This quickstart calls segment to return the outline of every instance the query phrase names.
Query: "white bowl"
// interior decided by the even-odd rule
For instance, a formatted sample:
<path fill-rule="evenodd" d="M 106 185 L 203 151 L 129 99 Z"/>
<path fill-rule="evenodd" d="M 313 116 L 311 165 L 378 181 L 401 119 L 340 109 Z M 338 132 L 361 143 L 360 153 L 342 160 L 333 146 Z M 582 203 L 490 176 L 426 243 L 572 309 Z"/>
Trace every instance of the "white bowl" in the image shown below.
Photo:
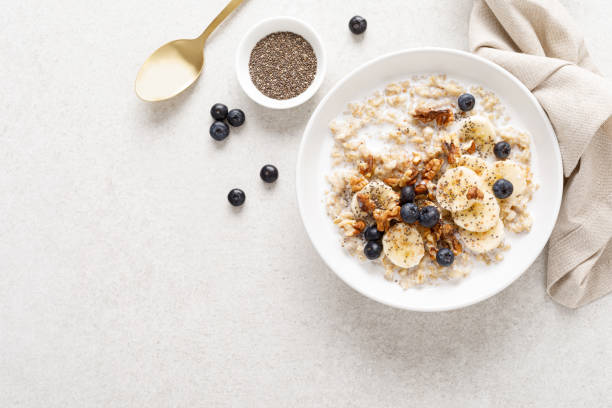
<path fill-rule="evenodd" d="M 376 301 L 395 307 L 418 311 L 441 311 L 455 309 L 476 303 L 496 294 L 517 279 L 532 263 L 544 247 L 555 224 L 561 201 L 563 179 L 560 153 L 553 129 L 545 113 L 529 90 L 512 75 L 497 65 L 475 55 L 456 50 L 432 48 L 423 48 L 402 51 L 382 56 L 356 69 L 339 82 L 323 99 L 313 113 L 305 129 L 298 156 L 296 175 L 297 195 L 300 213 L 307 232 L 314 246 L 329 267 L 352 288 Z M 384 280 L 382 265 L 369 262 L 363 263 L 351 256 L 341 247 L 338 229 L 326 214 L 324 192 L 329 188 L 325 178 L 331 168 L 330 156 L 333 140 L 328 125 L 331 120 L 345 110 L 348 102 L 363 98 L 392 81 L 425 73 L 445 73 L 454 78 L 477 83 L 495 92 L 506 108 L 514 125 L 529 132 L 532 137 L 532 169 L 535 180 L 540 186 L 529 206 L 534 222 L 530 233 L 507 237 L 512 248 L 504 254 L 504 261 L 490 265 L 477 264 L 469 276 L 461 280 L 442 282 L 438 285 L 403 290 L 398 284 Z"/>
<path fill-rule="evenodd" d="M 239 83 L 246 94 L 253 100 L 263 106 L 274 109 L 286 109 L 295 107 L 307 101 L 319 88 L 323 80 L 326 70 L 326 56 L 321 40 L 314 30 L 307 24 L 297 19 L 290 17 L 274 17 L 262 21 L 253 27 L 245 34 L 238 47 L 236 55 L 236 71 Z M 282 100 L 273 99 L 263 94 L 256 88 L 251 79 L 248 66 L 251 52 L 258 41 L 270 34 L 278 31 L 289 31 L 301 36 L 310 43 L 317 58 L 317 70 L 314 80 L 304 92 L 290 99 Z"/>

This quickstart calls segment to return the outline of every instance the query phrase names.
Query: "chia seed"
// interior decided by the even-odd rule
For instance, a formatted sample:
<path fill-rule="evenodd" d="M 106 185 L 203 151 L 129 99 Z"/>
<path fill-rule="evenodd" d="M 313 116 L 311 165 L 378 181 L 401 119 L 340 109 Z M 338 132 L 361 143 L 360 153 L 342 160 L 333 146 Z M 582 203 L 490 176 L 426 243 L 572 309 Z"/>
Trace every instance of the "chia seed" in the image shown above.
<path fill-rule="evenodd" d="M 258 90 L 268 97 L 279 100 L 290 99 L 304 92 L 314 80 L 317 69 L 317 59 L 312 47 L 303 37 L 291 32 L 275 32 L 259 40 L 251 52 L 249 63 L 249 71 L 252 82 Z"/>

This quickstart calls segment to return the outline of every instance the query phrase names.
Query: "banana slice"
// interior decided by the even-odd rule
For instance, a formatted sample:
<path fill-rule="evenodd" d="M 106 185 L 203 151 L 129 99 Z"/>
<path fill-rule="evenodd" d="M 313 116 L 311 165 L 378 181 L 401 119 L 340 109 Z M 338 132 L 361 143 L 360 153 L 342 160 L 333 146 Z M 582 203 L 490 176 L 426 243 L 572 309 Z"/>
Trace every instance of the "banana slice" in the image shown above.
<path fill-rule="evenodd" d="M 382 241 L 384 253 L 392 263 L 400 267 L 409 268 L 419 264 L 424 255 L 424 246 L 422 238 L 416 228 L 403 223 L 398 223 L 391 227 L 385 234 Z"/>
<path fill-rule="evenodd" d="M 477 187 L 482 186 L 482 179 L 472 170 L 463 166 L 451 168 L 446 171 L 439 180 L 436 189 L 436 198 L 441 207 L 453 212 L 460 211 L 469 208 L 474 202 L 467 198 L 467 193 L 470 187 Z"/>
<path fill-rule="evenodd" d="M 495 162 L 486 178 L 487 183 L 491 188 L 496 181 L 501 178 L 505 179 L 511 182 L 513 186 L 513 196 L 519 195 L 525 191 L 527 186 L 526 180 L 527 176 L 527 171 L 523 166 L 516 162 L 509 160 Z"/>
<path fill-rule="evenodd" d="M 381 181 L 376 180 L 370 182 L 361 190 L 353 195 L 351 202 L 351 209 L 356 219 L 362 219 L 367 217 L 368 213 L 362 209 L 359 201 L 357 198 L 357 194 L 365 194 L 369 196 L 370 200 L 372 200 L 378 209 L 389 209 L 397 205 L 399 200 L 398 194 L 388 185 Z"/>
<path fill-rule="evenodd" d="M 487 252 L 496 248 L 500 245 L 504 237 L 504 225 L 500 218 L 493 228 L 484 232 L 474 232 L 463 229 L 459 229 L 459 234 L 463 242 L 465 247 L 478 254 Z"/>
<path fill-rule="evenodd" d="M 351 204 L 350 207 L 353 214 L 356 219 L 362 219 L 366 218 L 368 214 L 364 211 L 362 210 L 359 202 L 356 195 L 360 192 L 354 194 L 351 200 Z"/>
<path fill-rule="evenodd" d="M 458 134 L 462 140 L 474 140 L 477 146 L 482 150 L 486 150 L 492 147 L 495 137 L 495 129 L 491 123 L 486 117 L 476 115 L 468 117 L 461 122 Z"/>
<path fill-rule="evenodd" d="M 453 221 L 459 226 L 469 231 L 478 232 L 488 231 L 496 225 L 499 220 L 500 208 L 498 203 L 494 195 L 485 191 L 483 200 L 476 201 L 470 208 L 453 213 Z"/>
<path fill-rule="evenodd" d="M 486 160 L 476 156 L 468 155 L 461 155 L 455 159 L 454 167 L 462 166 L 470 169 L 474 171 L 478 175 L 482 177 L 486 177 L 486 175 L 489 170 L 489 165 Z"/>

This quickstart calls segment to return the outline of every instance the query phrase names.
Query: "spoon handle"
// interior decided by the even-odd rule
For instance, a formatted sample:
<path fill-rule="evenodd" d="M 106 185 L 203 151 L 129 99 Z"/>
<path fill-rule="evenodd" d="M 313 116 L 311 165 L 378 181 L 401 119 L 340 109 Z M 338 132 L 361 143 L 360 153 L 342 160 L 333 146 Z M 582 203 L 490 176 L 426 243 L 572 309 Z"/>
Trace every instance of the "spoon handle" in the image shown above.
<path fill-rule="evenodd" d="M 226 17 L 240 5 L 244 0 L 231 0 L 227 5 L 215 18 L 208 26 L 204 31 L 197 39 L 202 40 L 202 44 L 208 37 Z"/>

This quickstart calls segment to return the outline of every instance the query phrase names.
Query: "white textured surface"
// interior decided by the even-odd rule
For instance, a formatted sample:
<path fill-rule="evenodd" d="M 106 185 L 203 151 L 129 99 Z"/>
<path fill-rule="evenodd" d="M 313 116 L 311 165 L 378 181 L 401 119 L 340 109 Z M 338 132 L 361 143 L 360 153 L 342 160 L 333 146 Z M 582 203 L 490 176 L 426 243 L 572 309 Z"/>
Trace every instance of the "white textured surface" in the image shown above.
<path fill-rule="evenodd" d="M 0 16 L 0 83 L 2 87 L 0 122 L 0 396 L 2 407 L 177 406 L 501 406 L 600 407 L 612 405 L 612 325 L 610 296 L 574 312 L 550 301 L 544 291 L 544 256 L 518 281 L 496 297 L 468 309 L 438 314 L 419 314 L 390 309 L 362 297 L 344 285 L 322 264 L 305 235 L 296 207 L 294 187 L 294 163 L 301 132 L 316 103 L 335 81 L 362 61 L 399 48 L 431 45 L 466 49 L 470 0 L 359 2 L 249 0 L 208 42 L 205 74 L 192 90 L 168 103 L 148 105 L 137 100 L 132 90 L 135 73 L 150 51 L 170 39 L 195 34 L 220 10 L 222 1 L 146 1 L 103 2 L 93 1 L 36 2 L 27 0 L 6 3 Z M 247 27 L 260 19 L 279 14 L 298 16 L 320 32 L 330 57 L 328 75 L 321 91 L 306 106 L 287 112 L 273 112 L 254 105 L 239 91 L 233 70 L 234 47 Z M 610 2 L 600 0 L 581 3 L 564 0 L 586 35 L 591 50 L 602 71 L 612 75 L 612 42 L 609 33 Z M 207 134 L 209 106 L 218 100 L 245 110 L 248 122 L 224 143 L 214 143 Z M 280 167 L 280 180 L 269 189 L 259 181 L 258 169 L 268 161 Z M 347 19 L 358 13 L 368 18 L 369 30 L 360 40 L 347 33 Z M 228 206 L 225 196 L 234 185 L 247 191 L 247 204 L 237 212 Z"/>

